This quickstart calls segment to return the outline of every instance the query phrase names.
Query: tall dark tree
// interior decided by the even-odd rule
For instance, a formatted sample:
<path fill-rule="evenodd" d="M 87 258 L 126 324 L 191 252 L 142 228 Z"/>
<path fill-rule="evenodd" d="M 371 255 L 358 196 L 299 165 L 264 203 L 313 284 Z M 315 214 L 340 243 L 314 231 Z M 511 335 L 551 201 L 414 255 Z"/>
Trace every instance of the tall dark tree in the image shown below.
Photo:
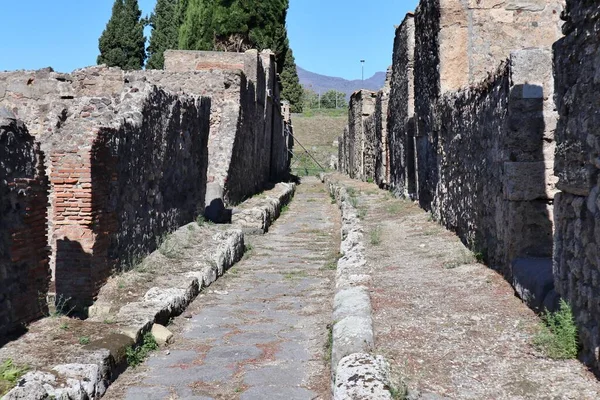
<path fill-rule="evenodd" d="M 164 69 L 164 51 L 170 49 L 178 49 L 179 22 L 178 7 L 179 0 L 158 0 L 154 10 L 149 20 L 150 24 L 153 28 L 148 49 L 148 59 L 146 65 L 146 69 Z"/>
<path fill-rule="evenodd" d="M 282 84 L 282 97 L 290 102 L 291 111 L 295 113 L 301 113 L 303 110 L 302 98 L 303 94 L 303 89 L 299 82 L 295 60 L 291 48 L 288 49 L 280 76 Z"/>
<path fill-rule="evenodd" d="M 293 62 L 293 55 L 289 54 L 289 44 L 287 36 L 286 21 L 289 0 L 184 0 L 188 3 L 184 13 L 180 14 L 182 22 L 179 34 L 179 45 L 180 49 L 197 50 L 244 51 L 254 47 L 259 50 L 270 49 L 275 53 L 278 66 L 278 71 L 282 76 L 282 81 L 284 96 L 292 105 L 301 108 L 300 99 L 302 91 L 299 86 L 295 65 L 288 68 L 284 75 L 284 66 L 289 56 Z M 285 97 L 291 94 L 290 98 Z"/>
<path fill-rule="evenodd" d="M 97 60 L 98 64 L 105 64 L 109 66 L 116 66 L 127 70 L 142 69 L 146 57 L 144 32 L 145 21 L 141 19 L 141 13 L 137 0 L 115 0 L 112 11 L 112 15 L 106 27 L 99 40 L 99 46 L 100 54 Z"/>

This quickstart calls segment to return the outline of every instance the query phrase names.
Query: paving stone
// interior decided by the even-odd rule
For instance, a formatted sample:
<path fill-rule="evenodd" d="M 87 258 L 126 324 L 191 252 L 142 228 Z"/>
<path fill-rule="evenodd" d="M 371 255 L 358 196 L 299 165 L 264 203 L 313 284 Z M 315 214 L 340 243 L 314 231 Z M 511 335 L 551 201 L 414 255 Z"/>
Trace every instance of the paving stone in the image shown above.
<path fill-rule="evenodd" d="M 303 388 L 287 388 L 265 387 L 252 387 L 240 395 L 240 400 L 267 400 L 265 399 L 274 400 L 311 400 L 318 398 L 316 393 Z"/>

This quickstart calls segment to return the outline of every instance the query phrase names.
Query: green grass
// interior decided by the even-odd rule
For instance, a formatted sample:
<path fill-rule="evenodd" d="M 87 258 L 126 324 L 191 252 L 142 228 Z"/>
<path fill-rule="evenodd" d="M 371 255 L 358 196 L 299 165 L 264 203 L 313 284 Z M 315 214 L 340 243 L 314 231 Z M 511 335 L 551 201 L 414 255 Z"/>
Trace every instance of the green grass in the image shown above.
<path fill-rule="evenodd" d="M 127 348 L 126 352 L 128 365 L 134 368 L 140 365 L 149 355 L 153 351 L 158 350 L 158 345 L 155 339 L 152 334 L 149 332 L 144 335 L 142 344 L 136 347 L 134 346 Z"/>
<path fill-rule="evenodd" d="M 570 305 L 565 301 L 561 299 L 559 310 L 553 313 L 546 311 L 542 317 L 543 323 L 539 331 L 534 338 L 534 345 L 548 357 L 555 360 L 568 359 L 572 359 L 577 357 L 579 345 L 578 340 L 578 333 L 577 329 Z"/>
<path fill-rule="evenodd" d="M 357 207 L 357 217 L 364 220 L 366 218 L 368 211 L 366 206 L 359 206 L 361 207 Z"/>
<path fill-rule="evenodd" d="M 333 325 L 335 324 L 328 324 L 327 327 L 328 334 L 327 339 L 324 346 L 324 354 L 323 358 L 325 363 L 328 364 L 330 363 L 332 358 L 333 336 Z"/>
<path fill-rule="evenodd" d="M 308 276 L 309 275 L 305 272 L 307 271 L 292 271 L 290 272 L 285 274 L 284 277 L 284 278 L 289 280 L 296 279 L 304 278 Z"/>
<path fill-rule="evenodd" d="M 21 367 L 15 365 L 12 359 L 8 359 L 0 364 L 0 396 L 2 396 L 8 392 L 11 388 L 15 386 L 19 379 L 27 372 L 29 368 L 25 366 Z"/>
<path fill-rule="evenodd" d="M 82 336 L 78 338 L 78 341 L 80 345 L 86 345 L 90 343 L 90 337 L 88 336 Z"/>
<path fill-rule="evenodd" d="M 381 227 L 377 226 L 370 231 L 370 243 L 375 246 L 381 244 Z"/>
<path fill-rule="evenodd" d="M 334 109 L 327 109 L 323 108 L 319 109 L 311 109 L 305 108 L 301 116 L 305 118 L 309 118 L 317 116 L 324 116 L 335 117 L 348 116 L 348 111 L 347 107 L 342 108 Z"/>

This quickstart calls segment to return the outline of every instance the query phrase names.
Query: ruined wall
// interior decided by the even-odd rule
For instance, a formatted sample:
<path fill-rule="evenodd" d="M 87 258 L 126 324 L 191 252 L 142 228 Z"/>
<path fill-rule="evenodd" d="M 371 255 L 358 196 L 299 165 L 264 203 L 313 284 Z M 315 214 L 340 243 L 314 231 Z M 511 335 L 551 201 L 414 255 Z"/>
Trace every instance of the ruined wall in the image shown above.
<path fill-rule="evenodd" d="M 349 110 L 349 121 L 347 137 L 347 155 L 346 172 L 353 178 L 365 180 L 369 179 L 373 180 L 375 175 L 375 160 L 377 147 L 374 116 L 377 93 L 366 90 L 360 90 L 353 93 L 350 99 Z"/>
<path fill-rule="evenodd" d="M 558 187 L 560 191 L 555 200 L 555 217 L 556 229 L 554 255 L 554 272 L 557 291 L 571 303 L 577 321 L 585 361 L 596 369 L 600 368 L 600 303 L 598 294 L 600 289 L 600 269 L 598 254 L 600 243 L 600 210 L 598 198 L 600 188 L 598 180 L 600 165 L 600 130 L 599 99 L 600 81 L 598 71 L 600 48 L 599 34 L 600 6 L 593 1 L 568 1 L 563 31 L 566 36 L 555 45 L 555 66 L 556 100 L 560 116 L 556 134 L 557 145 L 556 160 L 556 173 L 559 178 Z"/>
<path fill-rule="evenodd" d="M 222 89 L 231 95 L 226 95 L 221 107 L 213 107 L 211 119 L 211 132 L 209 140 L 209 165 L 208 180 L 221 185 L 225 202 L 235 204 L 261 190 L 271 178 L 283 177 L 287 175 L 289 168 L 289 155 L 287 151 L 288 138 L 285 129 L 285 122 L 281 120 L 282 111 L 279 96 L 279 86 L 276 76 L 275 58 L 270 51 L 259 53 L 253 49 L 244 53 L 233 53 L 182 51 L 166 51 L 165 56 L 165 69 L 170 72 L 215 71 L 229 71 L 239 74 L 240 82 L 225 81 Z"/>
<path fill-rule="evenodd" d="M 435 110 L 432 106 L 442 94 L 479 83 L 515 50 L 534 47 L 549 48 L 560 36 L 560 23 L 559 16 L 564 0 L 519 0 L 468 2 L 457 0 L 422 0 L 415 14 L 416 43 L 415 58 L 415 91 L 420 94 L 416 97 L 417 131 L 416 148 L 418 191 L 419 202 L 423 208 L 430 209 L 437 183 L 438 171 L 438 134 L 432 126 Z"/>
<path fill-rule="evenodd" d="M 44 172 L 42 153 L 22 122 L 15 119 L 13 114 L 0 107 L 0 346 L 6 334 L 35 319 L 43 316 L 47 309 L 45 296 L 50 282 L 50 273 L 46 240 L 47 204 L 48 200 L 47 196 L 48 182 Z"/>
<path fill-rule="evenodd" d="M 553 88 L 551 76 L 551 53 L 547 50 L 522 50 L 512 54 L 509 63 L 478 87 L 443 95 L 435 105 L 434 129 L 439 133 L 438 164 L 439 174 L 431 207 L 434 214 L 445 226 L 454 231 L 475 250 L 485 255 L 488 263 L 508 276 L 512 275 L 511 264 L 516 258 L 531 257 L 550 257 L 552 250 L 552 202 L 555 190 L 554 185 L 552 154 L 554 147 L 554 126 L 549 122 L 555 120 L 553 105 Z"/>
<path fill-rule="evenodd" d="M 210 99 L 167 92 L 149 83 L 138 74 L 94 66 L 68 75 L 45 71 L 0 74 L 0 80 L 6 88 L 0 101 L 13 109 L 36 129 L 47 157 L 46 167 L 51 181 L 49 217 L 49 243 L 52 250 L 51 264 L 58 301 L 70 300 L 72 305 L 82 308 L 91 304 L 100 287 L 115 269 L 131 267 L 142 256 L 155 249 L 160 237 L 193 219 L 203 211 L 205 198 Z M 38 114 L 41 110 L 47 111 L 42 119 Z"/>
<path fill-rule="evenodd" d="M 375 166 L 375 182 L 381 187 L 388 187 L 390 179 L 390 172 L 389 167 L 390 163 L 387 127 L 391 76 L 392 72 L 390 67 L 387 72 L 384 86 L 377 94 L 374 117 L 375 119 L 375 131 L 377 143 Z"/>
<path fill-rule="evenodd" d="M 399 195 L 406 196 L 416 195 L 415 153 L 414 104 L 414 61 L 415 47 L 414 14 L 407 14 L 401 25 L 397 28 L 394 42 L 392 72 L 390 79 L 390 89 L 387 124 L 389 168 L 389 185 L 391 190 Z"/>

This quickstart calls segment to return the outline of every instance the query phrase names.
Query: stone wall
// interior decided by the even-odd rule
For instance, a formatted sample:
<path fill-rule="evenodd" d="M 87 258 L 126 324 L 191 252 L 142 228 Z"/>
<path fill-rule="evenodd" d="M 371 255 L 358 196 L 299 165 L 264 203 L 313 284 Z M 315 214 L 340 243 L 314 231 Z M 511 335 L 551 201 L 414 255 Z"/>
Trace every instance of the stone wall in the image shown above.
<path fill-rule="evenodd" d="M 16 114 L 40 142 L 45 155 L 45 167 L 51 183 L 49 198 L 48 242 L 52 251 L 50 261 L 53 280 L 50 291 L 56 293 L 59 303 L 68 300 L 79 309 L 90 305 L 105 280 L 116 269 L 130 268 L 142 257 L 156 248 L 163 236 L 207 211 L 205 207 L 214 201 L 220 202 L 220 211 L 225 205 L 237 203 L 261 190 L 269 180 L 286 178 L 289 167 L 291 120 L 284 116 L 279 97 L 280 90 L 273 53 L 250 51 L 245 53 L 225 54 L 206 52 L 167 52 L 167 67 L 172 70 L 125 72 L 115 68 L 93 67 L 62 74 L 49 69 L 0 73 L 0 103 Z"/>
<path fill-rule="evenodd" d="M 599 31 L 600 7 L 596 2 L 568 0 L 564 17 L 566 21 L 563 30 L 565 37 L 555 44 L 555 66 L 556 100 L 560 117 L 556 133 L 557 146 L 556 159 L 556 173 L 559 178 L 558 187 L 561 192 L 555 198 L 555 217 L 556 229 L 554 255 L 554 271 L 557 290 L 572 305 L 578 325 L 584 360 L 596 369 L 600 368 L 600 268 L 598 254 L 600 242 L 600 204 L 598 197 L 600 190 L 598 179 L 600 167 L 600 131 L 599 98 L 600 82 L 598 70 L 600 49 Z"/>
<path fill-rule="evenodd" d="M 387 122 L 387 127 L 389 154 L 389 185 L 391 190 L 399 195 L 406 196 L 414 196 L 416 192 L 415 153 L 414 104 L 414 55 L 415 51 L 414 14 L 407 14 L 401 25 L 397 28 L 394 42 L 392 72 L 390 80 L 389 115 Z"/>
<path fill-rule="evenodd" d="M 390 89 L 391 73 L 391 67 L 387 71 L 385 85 L 377 94 L 374 117 L 375 121 L 375 132 L 377 145 L 375 159 L 375 182 L 381 187 L 389 187 L 390 173 L 389 167 L 390 163 L 389 156 L 387 125 Z"/>
<path fill-rule="evenodd" d="M 564 0 L 509 0 L 497 2 L 483 1 L 475 3 L 458 0 L 421 0 L 415 15 L 416 42 L 415 57 L 415 92 L 420 94 L 416 98 L 417 131 L 416 148 L 418 197 L 422 207 L 430 210 L 439 174 L 437 157 L 438 137 L 432 124 L 435 110 L 432 106 L 442 94 L 478 84 L 514 51 L 526 48 L 549 48 L 560 36 L 560 13 Z"/>
<path fill-rule="evenodd" d="M 40 317 L 48 310 L 45 297 L 50 281 L 50 274 L 46 236 L 48 182 L 43 167 L 43 157 L 38 145 L 29 133 L 22 122 L 15 119 L 12 113 L 0 107 L 0 346 L 4 341 L 7 333 L 19 328 L 23 324 Z"/>
<path fill-rule="evenodd" d="M 443 95 L 435 104 L 433 128 L 438 134 L 438 175 L 431 208 L 435 217 L 448 228 L 456 232 L 471 248 L 485 256 L 489 265 L 501 271 L 507 276 L 512 276 L 511 263 L 518 258 L 550 258 L 552 251 L 552 201 L 554 197 L 556 180 L 553 175 L 554 126 L 553 93 L 550 51 L 532 49 L 513 52 L 509 61 L 480 86 Z"/>
<path fill-rule="evenodd" d="M 344 140 L 347 144 L 346 148 L 347 152 L 346 160 L 340 160 L 340 165 L 344 165 L 344 172 L 348 174 L 353 178 L 365 180 L 369 179 L 373 180 L 375 176 L 376 150 L 377 146 L 376 139 L 374 115 L 376 103 L 377 93 L 366 90 L 360 90 L 353 93 L 350 99 L 349 110 L 349 122 L 347 134 Z"/>
<path fill-rule="evenodd" d="M 165 56 L 165 71 L 181 73 L 204 70 L 213 73 L 217 71 L 230 71 L 240 76 L 238 83 L 227 80 L 214 89 L 227 92 L 223 102 L 213 108 L 211 119 L 211 132 L 209 140 L 209 164 L 208 181 L 217 183 L 223 192 L 223 199 L 226 204 L 235 204 L 261 190 L 268 180 L 286 177 L 289 169 L 288 136 L 285 129 L 291 126 L 289 120 L 282 119 L 282 114 L 279 85 L 276 74 L 275 56 L 269 50 L 259 54 L 255 49 L 242 53 L 199 52 L 195 51 L 166 51 Z M 214 97 L 214 93 L 199 93 Z M 208 204 L 215 198 L 207 198 Z"/>
<path fill-rule="evenodd" d="M 50 230 L 49 240 L 55 289 L 59 303 L 67 301 L 79 309 L 90 305 L 101 287 L 114 270 L 131 268 L 143 256 L 156 249 L 160 238 L 203 213 L 206 188 L 207 144 L 209 129 L 210 99 L 167 92 L 149 83 L 138 74 L 129 74 L 115 69 L 91 68 L 78 71 L 70 76 L 51 73 L 36 77 L 26 88 L 25 95 L 14 90 L 16 83 L 30 81 L 29 74 L 4 76 L 8 89 L 3 100 L 36 126 L 48 157 L 47 167 L 51 183 Z M 67 95 L 47 92 L 42 89 L 59 84 Z M 36 125 L 39 109 L 49 109 L 48 116 Z"/>

